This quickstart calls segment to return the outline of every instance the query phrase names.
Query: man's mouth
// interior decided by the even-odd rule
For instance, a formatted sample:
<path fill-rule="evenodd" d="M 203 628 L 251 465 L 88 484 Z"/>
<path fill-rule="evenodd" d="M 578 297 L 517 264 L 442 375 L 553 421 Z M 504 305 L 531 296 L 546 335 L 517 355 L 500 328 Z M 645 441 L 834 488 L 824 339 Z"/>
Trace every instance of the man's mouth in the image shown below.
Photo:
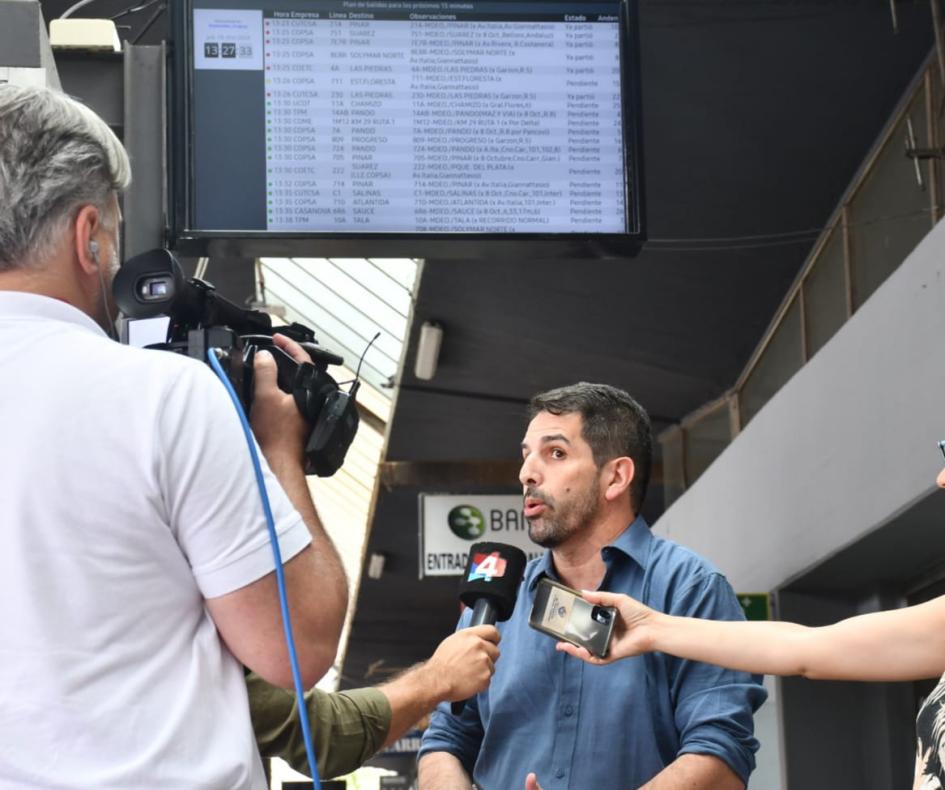
<path fill-rule="evenodd" d="M 526 497 L 524 501 L 523 512 L 526 519 L 530 519 L 538 517 L 544 512 L 547 506 L 543 500 L 533 497 Z"/>

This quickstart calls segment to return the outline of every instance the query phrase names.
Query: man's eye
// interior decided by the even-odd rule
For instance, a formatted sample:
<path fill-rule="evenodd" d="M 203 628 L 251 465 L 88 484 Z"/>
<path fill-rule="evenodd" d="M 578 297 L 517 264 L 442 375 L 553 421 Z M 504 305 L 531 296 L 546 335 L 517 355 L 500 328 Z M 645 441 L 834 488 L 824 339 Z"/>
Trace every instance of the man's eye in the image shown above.
<path fill-rule="evenodd" d="M 552 457 L 558 459 L 565 457 L 564 451 L 559 448 L 553 448 L 551 452 Z"/>

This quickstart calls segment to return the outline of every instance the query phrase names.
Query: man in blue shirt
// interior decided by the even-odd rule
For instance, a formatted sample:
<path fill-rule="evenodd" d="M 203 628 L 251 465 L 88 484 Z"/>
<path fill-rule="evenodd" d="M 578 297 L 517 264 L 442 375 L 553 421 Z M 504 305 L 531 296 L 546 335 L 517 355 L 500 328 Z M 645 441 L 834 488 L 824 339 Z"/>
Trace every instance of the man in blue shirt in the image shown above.
<path fill-rule="evenodd" d="M 530 539 L 551 550 L 528 565 L 511 620 L 501 625 L 503 651 L 490 687 L 472 699 L 461 716 L 452 716 L 447 705 L 437 709 L 423 738 L 419 764 L 420 790 L 455 790 L 476 784 L 481 790 L 524 789 L 529 772 L 536 772 L 543 790 L 612 790 L 682 788 L 689 790 L 741 790 L 754 766 L 753 713 L 767 697 L 762 685 L 750 675 L 655 653 L 607 666 L 591 666 L 555 650 L 555 640 L 527 626 L 537 582 L 544 574 L 576 589 L 621 591 L 660 611 L 714 619 L 743 619 L 741 607 L 724 577 L 707 562 L 681 546 L 652 535 L 638 512 L 646 491 L 651 461 L 651 430 L 647 414 L 627 393 L 606 385 L 580 383 L 538 395 L 531 401 L 531 420 L 522 443 L 523 462 L 520 473 Z M 460 618 L 459 628 L 468 624 L 469 611 Z"/>

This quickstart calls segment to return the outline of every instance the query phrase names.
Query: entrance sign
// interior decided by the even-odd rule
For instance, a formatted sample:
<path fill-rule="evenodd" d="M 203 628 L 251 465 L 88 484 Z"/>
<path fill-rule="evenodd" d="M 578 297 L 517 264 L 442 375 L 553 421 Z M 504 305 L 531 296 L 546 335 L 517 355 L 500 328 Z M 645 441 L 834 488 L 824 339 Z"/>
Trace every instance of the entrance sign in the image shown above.
<path fill-rule="evenodd" d="M 522 549 L 530 560 L 539 556 L 545 551 L 528 538 L 528 526 L 522 512 L 522 497 L 518 495 L 459 495 L 421 494 L 419 502 L 420 518 L 419 551 L 419 578 L 434 576 L 461 576 L 465 569 L 471 544 L 481 541 L 491 541 L 509 544 Z"/>

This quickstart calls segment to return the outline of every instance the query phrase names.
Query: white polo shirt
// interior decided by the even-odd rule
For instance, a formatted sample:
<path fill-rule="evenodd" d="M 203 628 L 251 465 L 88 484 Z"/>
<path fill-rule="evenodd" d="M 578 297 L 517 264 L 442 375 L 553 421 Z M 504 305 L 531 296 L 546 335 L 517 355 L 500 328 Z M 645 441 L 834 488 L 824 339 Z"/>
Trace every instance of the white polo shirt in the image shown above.
<path fill-rule="evenodd" d="M 264 788 L 265 783 L 251 728 L 242 668 L 221 642 L 203 601 L 241 588 L 270 572 L 274 566 L 259 497 L 242 431 L 226 392 L 207 365 L 172 353 L 130 348 L 109 340 L 89 317 L 65 303 L 36 295 L 0 291 L 0 788 Z M 263 461 L 284 561 L 310 543 L 308 530 Z"/>

